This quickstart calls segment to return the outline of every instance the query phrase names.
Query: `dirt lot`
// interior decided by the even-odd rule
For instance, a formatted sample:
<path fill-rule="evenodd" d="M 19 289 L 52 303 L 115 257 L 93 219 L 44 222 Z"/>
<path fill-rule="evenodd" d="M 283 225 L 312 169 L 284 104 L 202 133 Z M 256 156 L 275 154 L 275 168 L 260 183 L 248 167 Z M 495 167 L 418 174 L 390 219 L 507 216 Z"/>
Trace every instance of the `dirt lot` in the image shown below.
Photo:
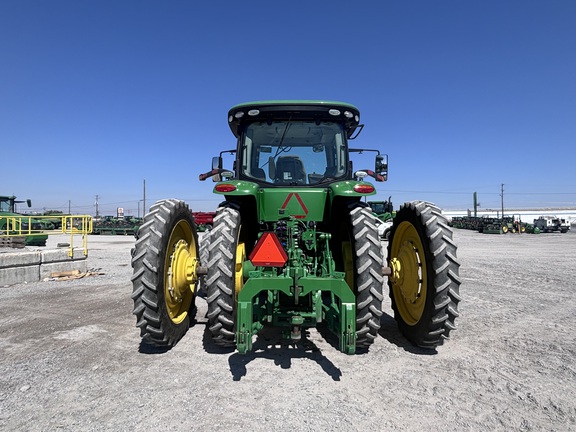
<path fill-rule="evenodd" d="M 412 347 L 400 336 L 386 301 L 380 337 L 367 354 L 348 357 L 313 329 L 310 333 L 311 346 L 306 349 L 281 345 L 278 334 L 268 333 L 258 338 L 255 352 L 245 355 L 223 351 L 212 345 L 205 335 L 205 302 L 199 298 L 197 322 L 179 344 L 170 351 L 150 350 L 142 346 L 132 313 L 130 253 L 132 238 L 91 236 L 89 266 L 106 274 L 76 281 L 42 282 L 0 288 L 0 430 L 61 431 L 237 430 L 391 430 L 414 431 L 426 430 L 521 431 L 576 430 L 576 293 L 576 233 L 529 235 L 486 235 L 460 230 L 455 232 L 463 282 L 458 330 L 447 344 L 433 353 Z"/>

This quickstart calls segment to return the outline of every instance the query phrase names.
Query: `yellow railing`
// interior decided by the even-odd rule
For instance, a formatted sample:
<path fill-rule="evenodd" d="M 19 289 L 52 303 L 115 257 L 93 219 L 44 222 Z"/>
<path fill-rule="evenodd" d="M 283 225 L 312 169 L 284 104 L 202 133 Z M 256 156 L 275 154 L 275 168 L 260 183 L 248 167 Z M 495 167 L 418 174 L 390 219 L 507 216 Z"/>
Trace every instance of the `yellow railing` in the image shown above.
<path fill-rule="evenodd" d="M 0 216 L 0 237 L 14 237 L 43 236 L 61 234 L 70 234 L 70 245 L 69 256 L 73 257 L 73 239 L 74 235 L 81 235 L 83 252 L 86 257 L 88 253 L 87 234 L 91 234 L 93 227 L 93 221 L 91 215 L 51 216 L 29 216 L 19 215 L 17 216 Z"/>

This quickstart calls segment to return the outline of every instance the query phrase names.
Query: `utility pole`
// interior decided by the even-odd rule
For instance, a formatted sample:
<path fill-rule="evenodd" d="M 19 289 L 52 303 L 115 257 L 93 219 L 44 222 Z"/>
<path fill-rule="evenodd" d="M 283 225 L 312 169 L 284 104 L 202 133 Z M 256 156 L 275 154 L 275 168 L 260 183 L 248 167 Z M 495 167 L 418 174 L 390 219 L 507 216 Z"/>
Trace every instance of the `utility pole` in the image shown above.
<path fill-rule="evenodd" d="M 504 184 L 501 184 L 501 203 L 502 219 L 504 216 Z"/>
<path fill-rule="evenodd" d="M 143 217 L 146 213 L 146 181 L 144 177 L 143 182 Z"/>
<path fill-rule="evenodd" d="M 71 215 L 71 202 L 72 201 L 68 200 L 68 214 Z"/>
<path fill-rule="evenodd" d="M 96 206 L 96 217 L 99 217 L 99 212 L 98 205 L 99 195 L 96 195 L 95 208 Z"/>
<path fill-rule="evenodd" d="M 474 192 L 473 195 L 474 214 L 475 219 L 477 216 L 477 209 L 478 205 L 477 200 L 477 192 Z"/>

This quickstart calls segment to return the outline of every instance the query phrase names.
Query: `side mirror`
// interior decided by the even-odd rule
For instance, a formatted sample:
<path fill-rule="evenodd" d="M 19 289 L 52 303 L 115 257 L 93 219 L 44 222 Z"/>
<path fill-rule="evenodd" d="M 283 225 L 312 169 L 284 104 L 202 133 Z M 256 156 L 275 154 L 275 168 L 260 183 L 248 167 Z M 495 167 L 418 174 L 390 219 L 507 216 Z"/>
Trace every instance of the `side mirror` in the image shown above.
<path fill-rule="evenodd" d="M 387 179 L 388 171 L 388 155 L 380 155 L 380 154 L 376 156 L 375 161 L 375 172 L 380 175 L 384 177 L 384 181 L 388 180 Z"/>
<path fill-rule="evenodd" d="M 221 169 L 222 167 L 222 157 L 213 157 L 212 160 L 212 169 Z"/>
<path fill-rule="evenodd" d="M 222 169 L 222 157 L 213 157 L 212 160 L 212 168 L 213 170 Z M 220 174 L 216 174 L 212 176 L 212 181 L 215 182 L 219 182 L 223 179 L 222 178 Z"/>
<path fill-rule="evenodd" d="M 26 202 L 28 207 L 31 207 L 32 206 L 31 199 L 27 199 Z"/>

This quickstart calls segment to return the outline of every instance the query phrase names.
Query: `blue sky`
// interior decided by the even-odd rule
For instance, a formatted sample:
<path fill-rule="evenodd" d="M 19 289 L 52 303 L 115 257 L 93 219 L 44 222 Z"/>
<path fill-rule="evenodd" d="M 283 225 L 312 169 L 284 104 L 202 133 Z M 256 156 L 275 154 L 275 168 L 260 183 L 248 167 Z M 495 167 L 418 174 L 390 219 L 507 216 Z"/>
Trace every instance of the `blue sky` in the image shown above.
<path fill-rule="evenodd" d="M 500 208 L 500 184 L 504 184 L 505 207 L 576 206 L 576 0 L 489 0 L 351 1 L 236 2 L 150 1 L 5 0 L 0 2 L 0 193 L 32 199 L 35 211 L 46 208 L 94 215 L 97 194 L 100 214 L 114 214 L 117 206 L 136 216 L 145 178 L 147 206 L 161 198 L 181 198 L 195 210 L 213 210 L 222 199 L 212 194 L 213 182 L 198 182 L 198 174 L 209 170 L 212 157 L 236 144 L 227 124 L 227 109 L 240 102 L 268 99 L 313 99 L 340 100 L 359 106 L 365 128 L 353 146 L 379 149 L 390 156 L 389 182 L 377 184 L 379 200 L 391 195 L 396 206 L 413 199 L 427 199 L 446 209 L 469 208 L 476 190 L 483 208 Z"/>

